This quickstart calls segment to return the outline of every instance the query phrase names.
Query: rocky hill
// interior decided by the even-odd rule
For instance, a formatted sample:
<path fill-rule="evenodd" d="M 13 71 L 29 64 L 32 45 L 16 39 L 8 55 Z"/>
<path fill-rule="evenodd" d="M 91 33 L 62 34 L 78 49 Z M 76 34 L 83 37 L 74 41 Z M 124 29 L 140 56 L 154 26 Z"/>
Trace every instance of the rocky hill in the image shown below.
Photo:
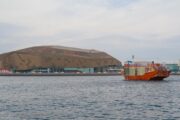
<path fill-rule="evenodd" d="M 40 46 L 36 47 L 33 47 L 15 51 L 7 53 L 1 54 L 0 55 L 0 68 L 5 68 L 10 69 L 15 68 L 18 70 L 22 70 L 31 69 L 37 67 L 45 67 L 43 68 L 50 67 L 63 67 L 61 68 L 68 67 L 78 67 L 82 68 L 91 67 L 98 67 L 112 65 L 119 65 L 122 63 L 121 62 L 104 52 L 99 51 L 95 50 L 91 50 L 74 48 L 58 46 Z"/>

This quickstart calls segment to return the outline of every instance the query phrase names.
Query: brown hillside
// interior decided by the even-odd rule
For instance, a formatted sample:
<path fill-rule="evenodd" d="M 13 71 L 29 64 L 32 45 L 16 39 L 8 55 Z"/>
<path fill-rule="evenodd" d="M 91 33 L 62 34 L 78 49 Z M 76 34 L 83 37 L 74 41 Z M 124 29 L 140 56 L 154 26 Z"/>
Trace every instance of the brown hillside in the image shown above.
<path fill-rule="evenodd" d="M 6 68 L 10 69 L 11 68 L 15 68 L 19 70 L 32 69 L 30 68 L 41 67 L 89 67 L 98 67 L 112 65 L 117 65 L 121 64 L 121 62 L 104 52 L 93 50 L 80 49 L 76 48 L 72 48 L 57 46 L 42 46 L 38 47 L 33 47 L 16 51 L 3 54 L 0 55 L 0 68 Z"/>

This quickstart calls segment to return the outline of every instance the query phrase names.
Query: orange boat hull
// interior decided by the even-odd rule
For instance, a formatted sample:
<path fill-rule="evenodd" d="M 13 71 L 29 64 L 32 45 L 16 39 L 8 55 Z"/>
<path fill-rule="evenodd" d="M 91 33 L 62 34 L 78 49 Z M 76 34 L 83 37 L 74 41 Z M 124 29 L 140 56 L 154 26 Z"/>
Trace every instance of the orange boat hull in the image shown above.
<path fill-rule="evenodd" d="M 125 78 L 125 80 L 142 80 L 146 81 L 151 80 L 162 80 L 170 75 L 170 72 L 168 71 L 154 71 L 146 73 L 143 75 L 129 76 L 124 76 Z"/>

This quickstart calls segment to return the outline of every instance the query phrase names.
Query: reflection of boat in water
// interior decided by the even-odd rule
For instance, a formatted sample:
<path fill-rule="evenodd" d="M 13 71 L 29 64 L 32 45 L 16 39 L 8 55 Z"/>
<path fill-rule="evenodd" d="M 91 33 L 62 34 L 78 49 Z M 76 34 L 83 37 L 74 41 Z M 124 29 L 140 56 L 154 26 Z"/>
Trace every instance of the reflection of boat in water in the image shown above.
<path fill-rule="evenodd" d="M 124 74 L 125 80 L 162 80 L 170 75 L 170 71 L 168 71 L 166 67 L 163 65 L 158 63 L 150 62 L 137 62 L 127 61 L 124 66 Z"/>

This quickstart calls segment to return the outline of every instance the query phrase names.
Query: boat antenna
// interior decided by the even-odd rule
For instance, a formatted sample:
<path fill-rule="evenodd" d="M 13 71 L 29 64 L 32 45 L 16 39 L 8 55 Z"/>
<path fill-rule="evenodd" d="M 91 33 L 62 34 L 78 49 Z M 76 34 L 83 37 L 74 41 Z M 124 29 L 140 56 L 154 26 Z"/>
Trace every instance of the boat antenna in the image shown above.
<path fill-rule="evenodd" d="M 132 61 L 134 61 L 135 57 L 136 56 L 132 55 Z"/>

